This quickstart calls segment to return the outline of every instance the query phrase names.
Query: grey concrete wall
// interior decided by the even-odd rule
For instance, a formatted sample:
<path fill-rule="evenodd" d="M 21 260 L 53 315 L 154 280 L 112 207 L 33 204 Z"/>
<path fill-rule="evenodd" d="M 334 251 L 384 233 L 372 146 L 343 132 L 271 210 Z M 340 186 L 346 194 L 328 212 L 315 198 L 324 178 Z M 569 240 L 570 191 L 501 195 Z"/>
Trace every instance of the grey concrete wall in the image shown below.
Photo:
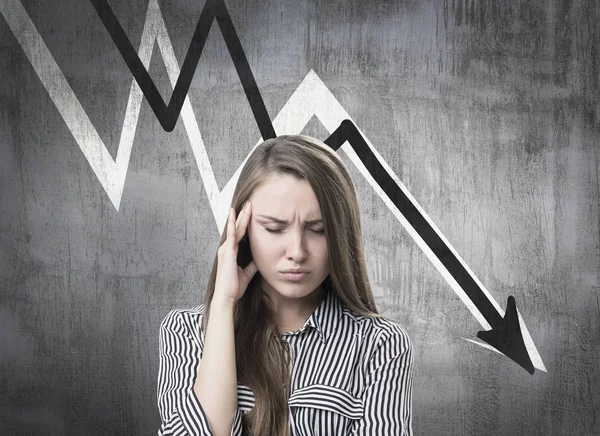
<path fill-rule="evenodd" d="M 504 309 L 507 297 L 513 295 L 546 369 L 530 375 L 507 357 L 471 343 L 481 326 L 409 234 L 343 153 L 359 192 L 368 268 L 380 309 L 404 325 L 414 343 L 414 432 L 421 435 L 592 435 L 600 425 L 600 301 L 600 146 L 600 18 L 597 0 L 314 1 L 228 0 L 226 4 L 271 117 L 275 117 L 311 69 L 319 76 L 467 264 Z M 200 304 L 219 235 L 183 121 L 170 134 L 164 131 L 145 100 L 141 107 L 120 206 L 115 208 L 6 19 L 19 0 L 0 0 L 0 245 L 0 434 L 155 435 L 159 425 L 156 397 L 159 323 L 170 309 Z M 117 155 L 132 76 L 89 1 L 25 0 L 21 2 L 113 158 Z M 220 189 L 261 137 L 217 26 L 213 26 L 188 95 Z M 182 63 L 203 2 L 158 0 L 177 58 Z M 136 48 L 140 43 L 148 0 L 109 1 Z M 172 93 L 164 64 L 155 47 L 149 71 L 166 99 Z M 325 139 L 329 132 L 313 119 L 303 132 Z"/>

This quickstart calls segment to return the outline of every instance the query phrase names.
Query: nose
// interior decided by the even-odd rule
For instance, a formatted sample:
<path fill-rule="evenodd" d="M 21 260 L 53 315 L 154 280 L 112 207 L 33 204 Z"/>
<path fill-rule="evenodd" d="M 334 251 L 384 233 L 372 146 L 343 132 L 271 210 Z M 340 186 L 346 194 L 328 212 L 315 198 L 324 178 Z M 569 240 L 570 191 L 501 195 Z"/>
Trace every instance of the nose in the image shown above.
<path fill-rule="evenodd" d="M 297 231 L 289 232 L 289 239 L 286 252 L 287 257 L 297 263 L 299 263 L 306 258 L 308 254 L 305 245 L 304 231 Z"/>

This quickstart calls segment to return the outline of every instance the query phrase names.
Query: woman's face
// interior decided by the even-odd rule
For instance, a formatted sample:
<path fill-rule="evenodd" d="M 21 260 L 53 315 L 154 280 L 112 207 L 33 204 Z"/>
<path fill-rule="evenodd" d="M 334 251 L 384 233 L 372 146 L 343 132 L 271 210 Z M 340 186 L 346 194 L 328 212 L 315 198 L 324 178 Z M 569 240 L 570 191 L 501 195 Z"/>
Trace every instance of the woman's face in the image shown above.
<path fill-rule="evenodd" d="M 273 174 L 251 194 L 252 214 L 248 227 L 248 234 L 252 256 L 262 277 L 263 288 L 274 300 L 301 299 L 308 296 L 322 283 L 329 273 L 329 264 L 324 226 L 318 201 L 309 183 L 305 180 L 298 180 L 290 175 L 277 175 Z M 309 272 L 297 280 L 292 280 L 284 275 L 284 270 L 300 268 Z"/>

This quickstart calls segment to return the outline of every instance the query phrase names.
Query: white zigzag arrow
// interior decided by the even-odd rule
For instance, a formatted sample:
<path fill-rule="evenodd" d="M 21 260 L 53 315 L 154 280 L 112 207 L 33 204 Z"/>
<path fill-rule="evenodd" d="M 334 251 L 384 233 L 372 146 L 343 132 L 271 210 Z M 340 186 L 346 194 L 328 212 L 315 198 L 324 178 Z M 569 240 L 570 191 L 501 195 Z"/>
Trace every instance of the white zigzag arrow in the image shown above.
<path fill-rule="evenodd" d="M 117 157 L 114 161 L 39 33 L 19 0 L 0 0 L 0 10 L 82 151 L 116 209 L 119 209 L 143 95 L 136 81 L 132 81 Z M 317 117 L 329 133 L 333 132 L 344 119 L 352 119 L 315 72 L 311 69 L 273 121 L 275 131 L 279 134 L 296 134 L 301 132 L 313 116 Z M 219 232 L 222 233 L 231 202 L 234 188 L 242 168 L 252 150 L 220 192 L 189 99 L 186 95 L 181 114 Z M 443 264 L 439 260 L 372 177 L 350 145 L 346 141 L 339 149 L 344 151 L 357 168 L 403 226 L 413 238 L 485 330 L 492 328 Z M 155 41 L 157 42 L 172 86 L 176 84 L 180 70 L 157 0 L 150 0 L 138 55 L 148 70 Z M 470 269 L 359 128 L 361 134 L 377 159 L 469 273 L 503 318 L 504 311 Z M 534 367 L 546 372 L 545 367 L 521 316 L 518 311 L 519 321 L 524 341 Z M 464 338 L 471 342 L 497 352 L 494 348 L 485 343 Z M 262 143 L 262 137 L 253 148 Z"/>

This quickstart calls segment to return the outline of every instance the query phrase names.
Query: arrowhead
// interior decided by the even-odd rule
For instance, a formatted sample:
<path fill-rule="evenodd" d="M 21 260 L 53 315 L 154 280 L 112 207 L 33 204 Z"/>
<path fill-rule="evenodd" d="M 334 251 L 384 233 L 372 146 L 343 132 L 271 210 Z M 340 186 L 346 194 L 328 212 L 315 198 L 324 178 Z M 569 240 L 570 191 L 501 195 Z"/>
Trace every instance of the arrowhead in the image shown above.
<path fill-rule="evenodd" d="M 531 374 L 533 374 L 535 370 L 526 347 L 522 336 L 514 297 L 509 295 L 507 303 L 507 309 L 504 318 L 501 318 L 491 330 L 487 331 L 478 331 L 477 337 L 489 344 L 521 366 Z"/>

